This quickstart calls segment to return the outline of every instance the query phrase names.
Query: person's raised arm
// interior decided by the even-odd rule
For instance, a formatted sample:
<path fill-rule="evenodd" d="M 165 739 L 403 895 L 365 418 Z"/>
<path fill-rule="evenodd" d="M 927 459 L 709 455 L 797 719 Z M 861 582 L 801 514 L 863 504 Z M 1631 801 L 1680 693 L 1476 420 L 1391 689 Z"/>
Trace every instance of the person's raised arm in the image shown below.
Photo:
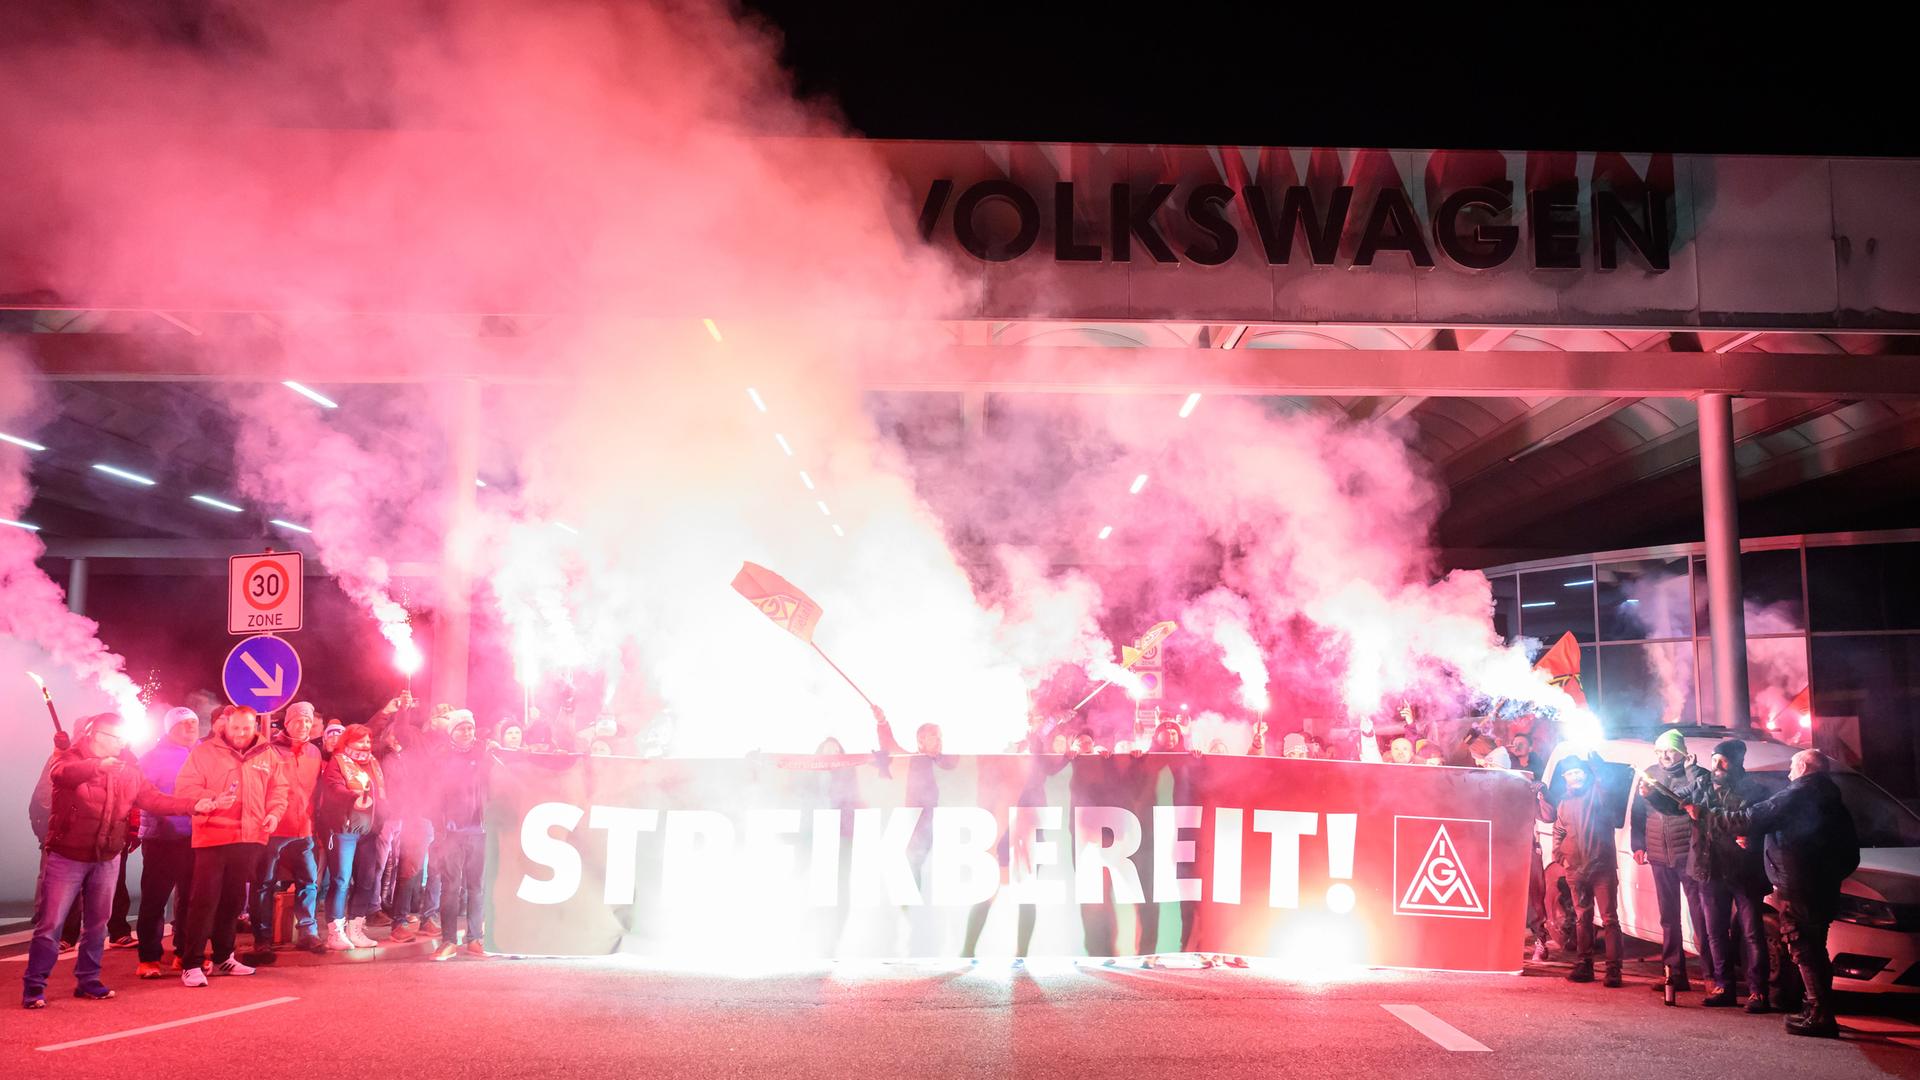
<path fill-rule="evenodd" d="M 74 788 L 98 775 L 101 765 L 101 760 L 75 753 L 63 755 L 62 759 L 57 761 L 50 773 L 49 780 L 55 788 Z"/>
<path fill-rule="evenodd" d="M 909 752 L 899 744 L 884 712 L 876 706 L 872 710 L 876 723 L 876 737 L 880 748 L 879 753 L 891 755 L 903 755 Z"/>

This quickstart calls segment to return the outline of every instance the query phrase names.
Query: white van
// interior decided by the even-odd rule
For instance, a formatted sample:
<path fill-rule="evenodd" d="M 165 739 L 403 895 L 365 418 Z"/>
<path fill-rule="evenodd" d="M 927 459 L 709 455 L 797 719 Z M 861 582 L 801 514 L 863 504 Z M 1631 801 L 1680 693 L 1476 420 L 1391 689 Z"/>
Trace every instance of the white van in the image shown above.
<path fill-rule="evenodd" d="M 1861 847 L 1859 868 L 1844 882 L 1839 917 L 1832 925 L 1828 944 L 1834 957 L 1835 988 L 1842 991 L 1920 993 L 1920 817 L 1862 774 L 1837 768 L 1832 774 L 1855 821 Z M 1652 871 L 1633 861 L 1629 829 L 1624 821 L 1616 834 L 1620 885 L 1620 919 L 1624 933 L 1656 944 L 1663 940 Z M 1760 735 L 1747 736 L 1746 772 L 1771 793 L 1785 787 L 1790 759 L 1800 748 Z M 1605 739 L 1593 748 L 1601 759 L 1642 772 L 1655 761 L 1654 735 Z M 1682 727 L 1689 753 L 1710 769 L 1713 745 L 1732 736 L 1725 728 Z M 1552 824 L 1539 823 L 1543 861 L 1550 857 Z M 1564 744 L 1553 751 L 1545 777 L 1549 779 L 1570 748 Z M 1698 955 L 1690 918 L 1682 918 L 1688 952 Z M 1776 932 L 1769 913 L 1769 934 Z"/>

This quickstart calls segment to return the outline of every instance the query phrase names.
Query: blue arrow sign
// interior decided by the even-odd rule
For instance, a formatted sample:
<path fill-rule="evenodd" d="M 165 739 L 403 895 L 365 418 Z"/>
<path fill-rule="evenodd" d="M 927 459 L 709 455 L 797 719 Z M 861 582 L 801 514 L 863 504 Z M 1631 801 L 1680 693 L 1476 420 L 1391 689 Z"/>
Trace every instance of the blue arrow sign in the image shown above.
<path fill-rule="evenodd" d="M 233 705 L 249 707 L 263 714 L 279 710 L 293 699 L 300 685 L 301 669 L 298 654 L 286 640 L 269 634 L 245 638 L 231 650 L 223 667 L 223 689 Z"/>

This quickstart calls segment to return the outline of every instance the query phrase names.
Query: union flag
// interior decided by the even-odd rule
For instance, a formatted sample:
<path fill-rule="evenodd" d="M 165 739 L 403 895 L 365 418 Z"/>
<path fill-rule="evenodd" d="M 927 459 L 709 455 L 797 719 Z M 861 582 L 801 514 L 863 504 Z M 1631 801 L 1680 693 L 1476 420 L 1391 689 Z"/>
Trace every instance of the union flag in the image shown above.
<path fill-rule="evenodd" d="M 1566 692 L 1578 706 L 1586 707 L 1587 701 L 1580 679 L 1581 663 L 1579 646 L 1572 633 L 1567 631 L 1533 666 L 1547 675 L 1550 683 Z"/>
<path fill-rule="evenodd" d="M 802 640 L 811 644 L 813 631 L 823 614 L 822 608 L 802 591 L 775 572 L 751 562 L 745 562 L 733 581 L 731 586 L 776 624 Z"/>

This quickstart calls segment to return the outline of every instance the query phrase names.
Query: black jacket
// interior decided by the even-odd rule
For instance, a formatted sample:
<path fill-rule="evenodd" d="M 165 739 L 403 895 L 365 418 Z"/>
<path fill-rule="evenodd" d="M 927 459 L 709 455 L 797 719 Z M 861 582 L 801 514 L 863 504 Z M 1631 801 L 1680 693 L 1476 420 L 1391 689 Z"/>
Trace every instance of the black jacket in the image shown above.
<path fill-rule="evenodd" d="M 1738 844 L 1742 834 L 1731 828 L 1724 813 L 1703 812 L 1695 822 L 1690 868 L 1690 874 L 1695 880 L 1730 883 L 1745 892 L 1765 892 L 1769 885 L 1763 861 L 1761 844 L 1753 841 L 1745 849 Z M 1742 770 L 1724 786 L 1715 781 L 1704 793 L 1703 810 L 1727 812 L 1745 810 L 1766 799 L 1766 790 Z"/>
<path fill-rule="evenodd" d="M 1631 850 L 1645 852 L 1650 863 L 1687 869 L 1690 865 L 1694 822 L 1681 805 L 1658 793 L 1643 798 L 1636 793 L 1631 812 Z M 1667 769 L 1656 764 L 1645 770 L 1645 775 L 1657 780 L 1686 802 L 1704 802 L 1711 785 L 1711 773 L 1697 765 L 1683 765 L 1675 769 Z"/>
<path fill-rule="evenodd" d="M 1813 773 L 1791 783 L 1787 788 L 1745 810 L 1724 814 L 1729 827 L 1754 839 L 1763 838 L 1768 878 L 1792 905 L 1830 920 L 1837 906 L 1841 883 L 1859 866 L 1859 846 L 1854 824 L 1836 783 L 1825 774 Z"/>
<path fill-rule="evenodd" d="M 434 794 L 439 810 L 434 819 L 436 827 L 457 831 L 478 831 L 484 828 L 486 803 L 488 752 L 483 742 L 477 739 L 467 750 L 461 751 L 449 743 L 446 749 L 436 757 L 436 789 Z"/>

